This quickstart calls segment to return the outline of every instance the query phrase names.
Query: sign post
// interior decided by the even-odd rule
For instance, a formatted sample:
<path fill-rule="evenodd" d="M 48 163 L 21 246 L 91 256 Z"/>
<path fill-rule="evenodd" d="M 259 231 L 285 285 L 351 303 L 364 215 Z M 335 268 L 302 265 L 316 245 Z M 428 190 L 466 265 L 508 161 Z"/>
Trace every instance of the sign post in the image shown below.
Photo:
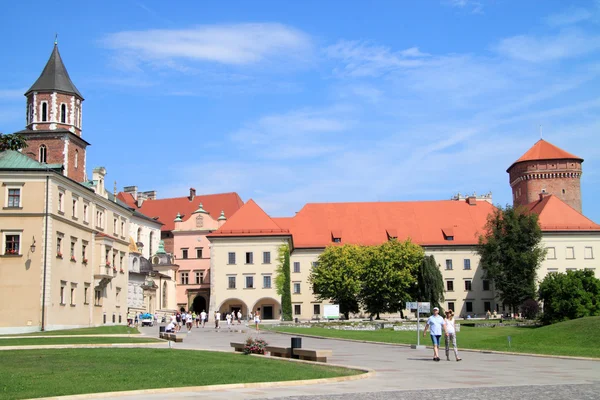
<path fill-rule="evenodd" d="M 420 344 L 420 313 L 425 312 L 425 313 L 430 312 L 430 302 L 407 302 L 406 307 L 408 309 L 416 311 L 417 319 L 417 344 L 410 347 L 416 349 L 425 349 L 425 346 Z"/>

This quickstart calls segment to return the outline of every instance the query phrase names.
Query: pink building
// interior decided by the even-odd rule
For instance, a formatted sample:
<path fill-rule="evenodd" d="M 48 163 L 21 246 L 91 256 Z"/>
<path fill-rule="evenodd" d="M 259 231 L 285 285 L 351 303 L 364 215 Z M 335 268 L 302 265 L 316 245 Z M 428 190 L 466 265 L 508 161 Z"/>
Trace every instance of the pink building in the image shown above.
<path fill-rule="evenodd" d="M 205 236 L 218 229 L 225 223 L 226 217 L 222 210 L 219 217 L 214 218 L 204 208 L 201 202 L 196 210 L 189 215 L 182 215 L 178 213 L 174 221 L 173 238 L 173 250 L 179 266 L 178 274 L 179 278 L 176 294 L 177 308 L 191 309 L 198 313 L 204 310 L 208 312 L 208 308 L 210 297 L 210 243 Z"/>

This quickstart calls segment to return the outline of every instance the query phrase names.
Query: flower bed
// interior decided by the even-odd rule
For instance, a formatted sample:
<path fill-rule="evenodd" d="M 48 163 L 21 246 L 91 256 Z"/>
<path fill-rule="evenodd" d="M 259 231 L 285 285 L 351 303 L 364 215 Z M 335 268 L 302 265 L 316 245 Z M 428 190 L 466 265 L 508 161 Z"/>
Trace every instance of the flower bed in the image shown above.
<path fill-rule="evenodd" d="M 252 354 L 258 354 L 265 355 L 265 349 L 268 344 L 265 340 L 256 338 L 249 337 L 245 343 L 244 351 L 243 351 L 245 355 Z"/>

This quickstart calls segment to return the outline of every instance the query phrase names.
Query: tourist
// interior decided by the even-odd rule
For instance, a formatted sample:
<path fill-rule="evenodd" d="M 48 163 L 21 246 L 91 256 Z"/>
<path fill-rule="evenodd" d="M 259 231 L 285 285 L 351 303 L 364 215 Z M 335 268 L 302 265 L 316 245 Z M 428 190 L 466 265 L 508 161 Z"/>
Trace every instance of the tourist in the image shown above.
<path fill-rule="evenodd" d="M 199 326 L 199 318 L 198 313 L 197 315 L 195 311 L 192 314 L 193 323 L 194 323 L 196 328 L 200 327 Z"/>
<path fill-rule="evenodd" d="M 192 314 L 188 312 L 186 315 L 186 324 L 188 332 L 190 332 L 192 328 L 193 322 L 193 318 Z"/>
<path fill-rule="evenodd" d="M 237 314 L 238 324 L 241 324 L 242 315 L 241 310 L 242 309 L 238 310 Z"/>
<path fill-rule="evenodd" d="M 215 311 L 215 328 L 218 329 L 220 328 L 219 323 L 220 323 L 221 313 L 219 311 Z"/>
<path fill-rule="evenodd" d="M 260 315 L 260 309 L 259 307 L 256 311 L 254 318 L 255 327 L 257 332 L 259 331 Z"/>
<path fill-rule="evenodd" d="M 203 310 L 200 315 L 202 326 L 204 329 L 207 318 L 207 313 Z"/>
<path fill-rule="evenodd" d="M 138 326 L 139 318 L 137 312 L 135 315 L 135 324 L 134 324 L 137 329 Z"/>
<path fill-rule="evenodd" d="M 433 345 L 434 356 L 433 361 L 440 361 L 439 355 L 439 351 L 440 339 L 442 335 L 442 330 L 445 324 L 444 320 L 439 314 L 439 307 L 434 307 L 433 311 L 433 315 L 431 315 L 427 321 L 423 334 L 424 338 L 429 328 L 430 332 L 431 338 Z"/>
<path fill-rule="evenodd" d="M 489 310 L 487 310 L 486 317 L 486 318 L 488 321 L 491 317 L 491 311 Z"/>
<path fill-rule="evenodd" d="M 175 330 L 178 332 L 181 326 L 181 320 L 182 316 L 180 312 L 177 312 L 176 315 L 176 325 Z"/>
<path fill-rule="evenodd" d="M 174 333 L 176 325 L 173 321 L 172 319 L 171 322 L 166 326 L 165 331 L 167 333 Z"/>
<path fill-rule="evenodd" d="M 445 329 L 445 352 L 447 361 L 450 361 L 449 354 L 449 345 L 451 341 L 456 361 L 462 361 L 458 354 L 456 336 L 456 329 L 455 324 L 454 315 L 452 310 L 446 310 Z"/>
<path fill-rule="evenodd" d="M 229 329 L 230 330 L 231 330 L 231 326 L 232 318 L 233 313 L 227 313 L 226 316 L 227 325 Z"/>

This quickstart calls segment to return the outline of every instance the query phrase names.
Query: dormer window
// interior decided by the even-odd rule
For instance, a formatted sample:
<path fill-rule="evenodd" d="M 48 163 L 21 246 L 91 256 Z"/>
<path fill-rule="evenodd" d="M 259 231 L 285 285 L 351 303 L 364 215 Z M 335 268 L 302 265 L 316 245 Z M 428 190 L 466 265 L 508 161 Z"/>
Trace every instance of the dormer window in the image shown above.
<path fill-rule="evenodd" d="M 334 243 L 341 243 L 342 239 L 342 231 L 340 230 L 333 230 L 331 231 L 332 241 Z"/>
<path fill-rule="evenodd" d="M 62 123 L 66 123 L 66 118 L 67 108 L 65 103 L 61 104 L 61 109 L 60 122 Z"/>
<path fill-rule="evenodd" d="M 42 122 L 46 122 L 48 119 L 48 103 L 46 102 L 42 102 L 41 105 L 41 120 Z"/>
<path fill-rule="evenodd" d="M 398 238 L 398 236 L 397 229 L 391 228 L 387 228 L 386 231 L 388 239 L 389 240 L 393 240 Z"/>
<path fill-rule="evenodd" d="M 444 238 L 444 240 L 449 241 L 453 241 L 454 239 L 454 234 L 453 227 L 446 227 L 448 228 L 443 228 L 442 231 Z"/>

